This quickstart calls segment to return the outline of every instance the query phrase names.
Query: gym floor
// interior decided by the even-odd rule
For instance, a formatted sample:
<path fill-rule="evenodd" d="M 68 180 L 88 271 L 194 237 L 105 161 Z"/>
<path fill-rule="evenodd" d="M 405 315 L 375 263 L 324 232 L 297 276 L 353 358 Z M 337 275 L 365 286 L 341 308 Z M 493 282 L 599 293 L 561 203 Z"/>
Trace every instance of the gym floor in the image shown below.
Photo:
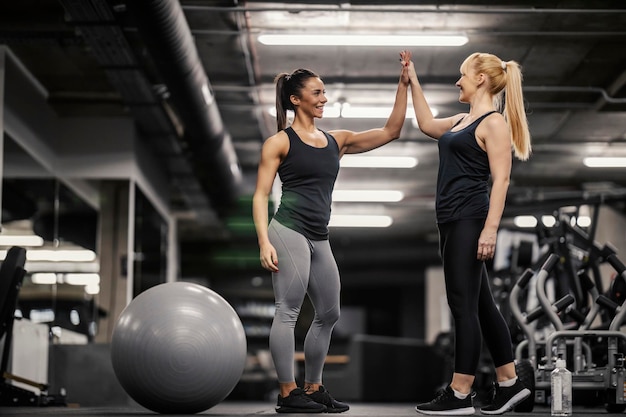
<path fill-rule="evenodd" d="M 138 406 L 136 408 L 130 407 L 121 408 L 117 407 L 107 408 L 103 407 L 91 408 L 49 407 L 0 407 L 0 416 L 7 417 L 63 416 L 68 417 L 93 416 L 113 416 L 117 417 L 155 415 L 155 413 Z M 231 402 L 225 401 L 198 415 L 205 415 L 219 417 L 236 417 L 275 415 L 301 415 L 299 414 L 277 414 L 274 409 L 275 404 L 267 402 Z M 421 415 L 414 411 L 415 404 L 381 403 L 353 403 L 350 410 L 341 415 L 348 417 L 385 417 L 408 416 L 414 417 Z M 574 415 L 593 417 L 610 415 L 602 408 L 574 407 Z M 517 417 L 544 416 L 551 414 L 549 408 L 543 407 L 535 407 L 532 413 L 516 413 L 512 412 L 504 415 Z M 478 409 L 474 415 L 481 415 Z"/>

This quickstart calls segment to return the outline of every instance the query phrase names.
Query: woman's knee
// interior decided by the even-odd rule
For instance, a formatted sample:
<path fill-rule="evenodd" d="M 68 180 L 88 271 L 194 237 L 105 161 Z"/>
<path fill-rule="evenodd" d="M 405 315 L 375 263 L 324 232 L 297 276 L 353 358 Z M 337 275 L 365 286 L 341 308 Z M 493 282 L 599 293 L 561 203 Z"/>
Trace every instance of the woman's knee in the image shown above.
<path fill-rule="evenodd" d="M 294 327 L 298 319 L 301 309 L 300 307 L 294 307 L 288 308 L 282 307 L 278 307 L 275 312 L 275 318 L 282 323 L 287 324 Z"/>
<path fill-rule="evenodd" d="M 448 297 L 448 305 L 452 316 L 457 320 L 461 320 L 471 318 L 478 318 L 478 309 L 476 305 L 469 300 L 466 295 L 465 297 Z"/>
<path fill-rule="evenodd" d="M 334 326 L 340 318 L 340 310 L 339 306 L 336 306 L 323 312 L 316 311 L 316 320 L 326 325 Z"/>

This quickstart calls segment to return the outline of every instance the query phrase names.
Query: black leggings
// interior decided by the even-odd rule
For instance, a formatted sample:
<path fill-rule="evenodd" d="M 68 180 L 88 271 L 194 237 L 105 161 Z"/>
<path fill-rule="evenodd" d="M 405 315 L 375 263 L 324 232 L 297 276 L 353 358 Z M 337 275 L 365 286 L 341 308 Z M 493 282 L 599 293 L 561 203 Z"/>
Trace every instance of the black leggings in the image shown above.
<path fill-rule="evenodd" d="M 495 368 L 514 361 L 510 332 L 507 325 L 495 303 L 490 290 L 486 268 L 483 262 L 477 259 L 478 240 L 484 224 L 484 219 L 471 219 L 439 224 L 440 248 L 443 264 L 448 302 L 454 320 L 455 344 L 455 372 L 470 375 L 475 375 L 481 351 L 483 337 L 493 359 Z"/>

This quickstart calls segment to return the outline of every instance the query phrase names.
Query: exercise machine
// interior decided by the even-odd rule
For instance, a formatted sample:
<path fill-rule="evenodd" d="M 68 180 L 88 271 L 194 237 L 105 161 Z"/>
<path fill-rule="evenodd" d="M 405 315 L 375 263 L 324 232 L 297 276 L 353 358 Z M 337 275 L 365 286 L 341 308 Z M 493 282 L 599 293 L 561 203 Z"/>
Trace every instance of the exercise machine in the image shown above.
<path fill-rule="evenodd" d="M 0 406 L 33 406 L 66 405 L 64 395 L 48 395 L 48 385 L 15 375 L 8 371 L 8 365 L 12 342 L 12 336 L 18 297 L 23 281 L 26 272 L 24 268 L 26 259 L 26 251 L 23 247 L 13 246 L 7 252 L 5 259 L 0 266 L 0 339 L 4 338 L 0 368 Z M 12 383 L 17 382 L 35 388 L 39 393 L 33 390 L 26 389 Z"/>
<path fill-rule="evenodd" d="M 534 390 L 533 403 L 546 403 L 550 389 L 550 373 L 554 370 L 557 358 L 563 358 L 572 372 L 572 382 L 574 391 L 589 391 L 597 393 L 602 397 L 607 411 L 611 413 L 622 413 L 626 408 L 624 393 L 626 386 L 624 363 L 624 344 L 626 337 L 620 330 L 626 319 L 626 306 L 618 304 L 605 295 L 601 294 L 593 281 L 584 272 L 577 274 L 578 280 L 575 288 L 585 290 L 595 304 L 584 314 L 571 314 L 578 319 L 565 324 L 562 317 L 571 312 L 576 299 L 569 294 L 552 303 L 546 291 L 546 282 L 562 257 L 551 253 L 536 273 L 530 267 L 520 276 L 511 292 L 510 299 L 511 312 L 526 335 L 527 339 L 516 347 L 516 361 L 521 368 L 532 368 L 534 376 L 531 381 L 524 381 Z M 540 307 L 529 312 L 523 312 L 519 302 L 520 295 L 533 281 Z M 606 363 L 595 364 L 591 344 L 606 339 Z M 612 316 L 607 329 L 594 329 L 591 325 L 601 309 L 609 311 Z M 617 279 L 626 279 L 626 268 L 615 254 L 608 254 L 605 259 L 617 272 Z M 545 316 L 551 326 L 546 326 L 544 333 L 545 337 L 537 337 L 540 333 L 532 323 L 540 316 Z M 526 403 L 523 411 L 532 410 L 532 404 Z"/>

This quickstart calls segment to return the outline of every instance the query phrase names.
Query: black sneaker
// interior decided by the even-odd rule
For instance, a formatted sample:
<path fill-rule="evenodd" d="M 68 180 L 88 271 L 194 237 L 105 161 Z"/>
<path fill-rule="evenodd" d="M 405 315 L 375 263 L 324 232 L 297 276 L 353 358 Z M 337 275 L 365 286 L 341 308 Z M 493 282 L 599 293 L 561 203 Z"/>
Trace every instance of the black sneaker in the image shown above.
<path fill-rule="evenodd" d="M 525 387 L 518 377 L 514 385 L 510 387 L 502 387 L 497 384 L 494 384 L 493 397 L 490 404 L 480 409 L 482 414 L 493 415 L 502 414 L 513 409 L 518 404 L 528 398 L 531 393 L 531 391 Z"/>
<path fill-rule="evenodd" d="M 427 403 L 418 404 L 414 409 L 419 413 L 429 415 L 472 415 L 476 412 L 473 406 L 473 393 L 471 393 L 464 399 L 460 399 L 456 397 L 451 387 L 447 386 L 445 389 L 441 390 L 433 400 Z"/>
<path fill-rule="evenodd" d="M 321 413 L 326 411 L 326 406 L 314 401 L 300 388 L 294 388 L 287 397 L 282 397 L 279 393 L 278 397 L 276 411 L 278 413 Z"/>
<path fill-rule="evenodd" d="M 325 412 L 330 413 L 341 413 L 347 411 L 350 407 L 345 403 L 335 400 L 326 389 L 322 386 L 320 386 L 318 391 L 308 394 L 309 398 L 316 402 L 316 403 L 323 404 L 326 408 Z"/>

